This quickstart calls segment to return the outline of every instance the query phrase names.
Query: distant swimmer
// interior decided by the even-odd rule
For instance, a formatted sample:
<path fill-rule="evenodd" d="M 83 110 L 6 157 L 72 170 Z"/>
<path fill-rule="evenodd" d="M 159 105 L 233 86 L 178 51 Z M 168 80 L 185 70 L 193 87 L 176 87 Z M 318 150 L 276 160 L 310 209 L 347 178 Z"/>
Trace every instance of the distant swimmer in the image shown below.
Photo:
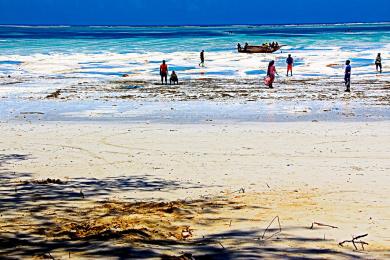
<path fill-rule="evenodd" d="M 172 71 L 170 78 L 170 84 L 171 86 L 173 82 L 174 86 L 175 84 L 179 84 L 179 82 L 177 74 L 176 75 L 175 71 Z"/>
<path fill-rule="evenodd" d="M 275 79 L 275 75 L 277 75 L 277 73 L 275 65 L 275 61 L 273 60 L 269 63 L 267 71 L 267 76 L 265 82 L 265 83 L 268 87 L 272 89 L 273 87 L 273 83 Z"/>
<path fill-rule="evenodd" d="M 165 80 L 166 86 L 167 84 L 168 68 L 168 65 L 167 65 L 165 60 L 164 59 L 161 65 L 160 64 L 160 69 L 161 83 L 164 84 L 164 78 Z"/>
<path fill-rule="evenodd" d="M 345 92 L 350 92 L 351 80 L 351 73 L 352 69 L 350 63 L 351 63 L 350 60 L 347 60 L 346 63 L 345 71 L 345 75 L 344 77 L 346 89 Z"/>
<path fill-rule="evenodd" d="M 293 71 L 293 68 L 294 60 L 291 55 L 292 54 L 289 54 L 287 60 L 286 58 L 287 68 L 287 77 L 289 76 L 289 72 L 291 72 L 291 77 L 293 74 L 292 75 Z"/>
<path fill-rule="evenodd" d="M 382 73 L 382 64 L 381 53 L 378 53 L 375 61 L 376 69 L 376 71 Z"/>
<path fill-rule="evenodd" d="M 205 64 L 205 53 L 203 49 L 200 54 L 200 61 L 201 61 L 199 65 L 199 66 L 204 67 L 205 66 L 204 62 Z"/>

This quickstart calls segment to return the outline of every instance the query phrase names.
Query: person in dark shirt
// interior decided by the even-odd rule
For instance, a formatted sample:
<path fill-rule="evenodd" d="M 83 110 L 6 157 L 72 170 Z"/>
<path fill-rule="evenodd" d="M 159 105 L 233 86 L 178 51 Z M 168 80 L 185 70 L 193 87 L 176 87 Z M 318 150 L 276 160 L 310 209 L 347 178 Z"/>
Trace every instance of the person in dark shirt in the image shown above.
<path fill-rule="evenodd" d="M 293 74 L 292 75 L 294 60 L 291 55 L 292 54 L 289 54 L 287 60 L 286 58 L 287 68 L 287 77 L 289 76 L 289 72 L 291 72 L 291 77 Z"/>
<path fill-rule="evenodd" d="M 204 54 L 204 50 L 202 50 L 200 54 L 200 58 L 201 62 L 200 62 L 199 66 L 204 67 L 205 59 Z"/>
<path fill-rule="evenodd" d="M 351 78 L 351 73 L 352 69 L 350 63 L 351 63 L 350 60 L 347 60 L 346 62 L 345 73 L 345 77 L 344 77 L 346 89 L 345 92 L 350 92 Z"/>
<path fill-rule="evenodd" d="M 172 71 L 170 78 L 170 84 L 171 86 L 173 82 L 174 86 L 175 84 L 179 84 L 178 76 L 177 75 L 175 71 Z"/>
<path fill-rule="evenodd" d="M 378 53 L 378 54 L 375 61 L 376 68 L 376 72 L 377 71 L 381 73 L 382 73 L 382 64 L 381 53 Z"/>

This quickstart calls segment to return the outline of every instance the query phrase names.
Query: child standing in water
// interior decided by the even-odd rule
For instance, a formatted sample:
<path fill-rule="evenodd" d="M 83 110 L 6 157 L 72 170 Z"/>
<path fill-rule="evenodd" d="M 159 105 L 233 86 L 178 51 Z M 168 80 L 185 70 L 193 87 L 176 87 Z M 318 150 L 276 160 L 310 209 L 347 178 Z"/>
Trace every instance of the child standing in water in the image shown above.
<path fill-rule="evenodd" d="M 351 68 L 352 70 L 350 63 L 351 63 L 350 60 L 347 60 L 346 62 L 345 73 L 345 77 L 344 77 L 346 89 L 345 92 L 350 92 L 351 78 Z"/>

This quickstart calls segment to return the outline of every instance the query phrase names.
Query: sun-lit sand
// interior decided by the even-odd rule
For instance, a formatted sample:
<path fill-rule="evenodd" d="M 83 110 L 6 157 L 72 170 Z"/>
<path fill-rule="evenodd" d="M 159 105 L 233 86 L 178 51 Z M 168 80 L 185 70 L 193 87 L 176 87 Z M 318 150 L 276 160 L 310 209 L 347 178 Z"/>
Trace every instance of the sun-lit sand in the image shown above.
<path fill-rule="evenodd" d="M 227 259 L 258 257 L 279 258 L 288 257 L 385 259 L 389 257 L 390 197 L 390 146 L 390 122 L 331 122 L 253 123 L 151 124 L 63 122 L 0 123 L 1 214 L 0 223 L 1 238 L 0 251 L 9 255 L 28 258 L 50 256 L 56 259 L 102 257 L 112 251 L 129 258 L 179 256 L 187 253 L 196 256 L 212 255 Z M 369 243 L 363 249 L 358 242 L 356 250 L 351 242 L 339 247 L 340 242 L 367 234 L 361 241 Z M 37 182 L 48 178 L 59 179 L 58 183 Z"/>

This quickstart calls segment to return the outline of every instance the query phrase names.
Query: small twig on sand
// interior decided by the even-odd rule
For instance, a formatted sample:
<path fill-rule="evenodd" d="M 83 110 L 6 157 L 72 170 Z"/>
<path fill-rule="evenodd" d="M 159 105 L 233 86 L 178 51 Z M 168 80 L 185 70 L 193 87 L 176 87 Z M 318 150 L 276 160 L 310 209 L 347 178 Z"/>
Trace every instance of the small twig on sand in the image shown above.
<path fill-rule="evenodd" d="M 275 233 L 270 236 L 266 238 L 265 238 L 266 241 L 267 240 L 282 232 L 281 223 L 280 225 L 280 220 L 279 216 L 276 216 L 270 223 L 265 230 L 261 238 L 262 239 L 264 239 L 264 238 L 266 233 L 271 226 L 275 221 L 276 220 L 278 221 L 278 225 L 279 229 Z"/>
<path fill-rule="evenodd" d="M 267 182 L 266 184 L 269 189 L 270 187 L 268 183 Z"/>
<path fill-rule="evenodd" d="M 314 227 L 314 225 L 325 227 L 329 227 L 335 229 L 339 228 L 338 227 L 326 224 L 324 224 L 317 222 L 313 222 L 310 228 L 311 229 L 315 228 Z"/>
<path fill-rule="evenodd" d="M 225 248 L 221 242 L 217 241 L 218 245 L 219 244 L 224 250 Z"/>
<path fill-rule="evenodd" d="M 232 220 L 230 220 L 229 227 L 233 226 L 232 225 Z"/>
<path fill-rule="evenodd" d="M 240 189 L 232 192 L 231 194 L 238 193 L 245 193 L 245 189 L 244 188 L 240 188 Z"/>
<path fill-rule="evenodd" d="M 356 244 L 360 244 L 362 248 L 363 252 L 365 250 L 364 247 L 364 245 L 370 245 L 367 242 L 363 241 L 359 241 L 359 239 L 363 238 L 368 236 L 368 234 L 363 234 L 365 235 L 356 236 L 358 237 L 353 237 L 352 240 L 346 240 L 339 243 L 340 246 L 342 246 L 346 243 L 352 243 L 355 249 L 355 250 L 359 250 L 356 245 Z"/>

